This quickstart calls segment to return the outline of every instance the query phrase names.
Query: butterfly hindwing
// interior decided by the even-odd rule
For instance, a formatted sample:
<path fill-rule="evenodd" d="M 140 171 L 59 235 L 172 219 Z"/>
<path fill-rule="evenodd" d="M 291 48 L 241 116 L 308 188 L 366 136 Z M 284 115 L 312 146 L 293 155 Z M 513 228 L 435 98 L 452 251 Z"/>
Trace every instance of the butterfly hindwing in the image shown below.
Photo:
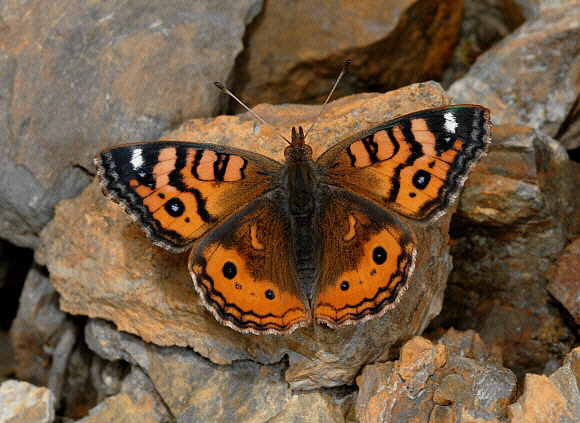
<path fill-rule="evenodd" d="M 205 305 L 221 323 L 240 331 L 258 334 L 274 333 L 281 334 L 287 333 L 310 322 L 310 312 L 293 262 L 288 240 L 290 236 L 290 223 L 288 217 L 275 199 L 261 198 L 254 201 L 215 229 L 195 245 L 190 255 L 189 266 L 196 288 L 200 294 Z"/>
<path fill-rule="evenodd" d="M 337 144 L 318 158 L 317 163 L 325 168 L 329 183 L 343 188 L 383 205 L 388 209 L 394 210 L 404 216 L 419 220 L 433 220 L 446 211 L 453 202 L 473 166 L 485 155 L 491 146 L 489 110 L 480 106 L 470 105 L 459 105 L 422 111 L 401 117 L 354 136 Z"/>
<path fill-rule="evenodd" d="M 416 253 L 414 237 L 409 227 L 401 220 L 374 204 L 347 191 L 336 190 L 321 212 L 319 219 L 319 267 L 315 286 L 313 311 L 316 321 L 335 327 L 379 315 L 396 305 L 407 286 L 408 280 L 413 270 Z"/>
<path fill-rule="evenodd" d="M 278 162 L 257 154 L 237 149 L 217 145 L 180 142 L 159 141 L 151 143 L 131 144 L 109 148 L 98 155 L 95 160 L 103 192 L 114 201 L 121 204 L 155 243 L 173 251 L 181 251 L 230 214 L 264 193 L 270 188 L 272 176 L 281 166 Z"/>

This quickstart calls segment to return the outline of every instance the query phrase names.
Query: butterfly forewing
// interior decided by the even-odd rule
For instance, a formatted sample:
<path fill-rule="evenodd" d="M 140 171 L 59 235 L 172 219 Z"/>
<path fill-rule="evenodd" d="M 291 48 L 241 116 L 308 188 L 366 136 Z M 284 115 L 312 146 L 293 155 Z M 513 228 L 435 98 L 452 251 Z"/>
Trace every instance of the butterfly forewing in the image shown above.
<path fill-rule="evenodd" d="M 95 159 L 103 192 L 114 201 L 121 204 L 128 213 L 133 217 L 156 244 L 175 251 L 186 249 L 197 239 L 228 216 L 268 190 L 271 185 L 271 176 L 282 166 L 271 159 L 241 150 L 216 145 L 175 142 L 155 142 L 119 146 L 104 150 Z"/>
<path fill-rule="evenodd" d="M 471 169 L 487 152 L 491 145 L 489 109 L 468 104 L 443 108 L 426 110 L 401 117 L 354 136 L 338 144 L 319 157 L 317 163 L 326 169 L 328 183 L 341 187 L 380 204 L 405 216 L 419 220 L 434 220 L 447 210 L 456 197 Z"/>

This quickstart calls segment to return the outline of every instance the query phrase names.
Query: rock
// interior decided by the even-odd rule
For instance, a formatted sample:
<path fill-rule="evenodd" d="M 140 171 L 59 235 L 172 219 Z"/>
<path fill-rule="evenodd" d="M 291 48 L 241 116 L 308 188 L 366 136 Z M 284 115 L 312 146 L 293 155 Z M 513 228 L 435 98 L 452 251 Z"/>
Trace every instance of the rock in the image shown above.
<path fill-rule="evenodd" d="M 155 416 L 153 396 L 149 395 L 143 395 L 135 402 L 128 393 L 124 392 L 108 398 L 90 411 L 88 416 L 77 421 L 77 423 L 119 423 L 130 422 L 159 423 Z"/>
<path fill-rule="evenodd" d="M 576 380 L 572 380 L 572 383 L 562 384 L 562 372 L 570 373 L 570 369 L 558 372 L 549 377 L 543 375 L 527 374 L 525 378 L 524 392 L 515 404 L 509 406 L 509 417 L 511 423 L 543 422 L 556 422 L 575 423 L 579 421 L 580 411 L 580 395 L 578 391 L 578 384 L 580 380 L 576 375 Z M 575 365 L 578 366 L 580 349 L 576 349 Z"/>
<path fill-rule="evenodd" d="M 475 168 L 462 193 L 451 227 L 453 246 L 454 268 L 450 275 L 442 314 L 432 326 L 455 327 L 460 330 L 475 329 L 486 343 L 495 345 L 503 350 L 504 365 L 522 377 L 528 372 L 542 373 L 546 362 L 552 359 L 560 360 L 573 347 L 574 335 L 566 325 L 546 290 L 546 274 L 573 234 L 578 233 L 580 206 L 580 175 L 560 144 L 539 131 L 525 127 L 498 125 L 493 128 L 493 146 L 489 155 Z"/>
<path fill-rule="evenodd" d="M 0 162 L 0 232 L 2 236 L 17 246 L 29 248 L 36 248 L 38 244 L 38 236 L 40 231 L 54 215 L 54 208 L 58 201 L 78 196 L 91 180 L 91 176 L 84 170 L 78 167 L 68 166 L 63 168 L 56 181 L 52 182 L 50 186 L 44 186 L 26 166 L 8 160 L 9 155 L 5 155 Z M 49 154 L 50 148 L 44 155 Z M 55 156 L 54 161 L 59 159 Z"/>
<path fill-rule="evenodd" d="M 92 377 L 95 370 L 95 362 L 97 357 L 89 350 L 82 340 L 82 330 L 81 333 L 81 339 L 77 338 L 76 343 L 71 351 L 67 351 L 63 347 L 68 342 L 64 336 L 58 346 L 64 350 L 69 356 L 56 356 L 53 360 L 51 367 L 51 376 L 56 375 L 48 382 L 54 381 L 56 387 L 60 387 L 62 393 L 60 401 L 59 415 L 76 420 L 87 415 L 88 411 L 98 403 L 99 399 L 103 397 L 103 392 L 98 390 L 99 387 L 92 384 Z M 64 362 L 66 358 L 66 365 L 65 370 L 62 374 L 57 372 L 59 362 Z M 54 355 L 59 352 L 58 348 L 50 352 Z M 79 328 L 75 327 L 76 334 Z"/>
<path fill-rule="evenodd" d="M 58 302 L 59 296 L 39 266 L 33 266 L 27 276 L 21 296 L 17 315 L 10 330 L 16 364 L 15 374 L 17 378 L 39 385 L 44 385 L 51 389 L 54 401 L 61 414 L 71 418 L 78 418 L 86 414 L 87 410 L 95 404 L 95 393 L 88 388 L 91 357 L 87 354 L 86 347 L 78 342 L 79 327 L 83 324 L 60 310 Z"/>
<path fill-rule="evenodd" d="M 276 104 L 301 102 L 322 103 L 330 91 L 342 66 L 347 59 L 352 59 L 352 65 L 337 89 L 337 97 L 363 91 L 383 92 L 414 83 L 439 78 L 452 57 L 461 22 L 463 0 L 449 0 L 434 2 L 426 0 L 384 1 L 372 0 L 340 3 L 330 2 L 313 3 L 306 1 L 283 0 L 274 2 L 265 2 L 263 11 L 248 28 L 245 49 L 238 61 L 235 72 L 234 93 L 250 106 L 262 103 Z M 235 104 L 234 110 L 243 110 Z"/>
<path fill-rule="evenodd" d="M 58 308 L 58 294 L 46 276 L 42 274 L 38 268 L 32 268 L 28 273 L 20 299 L 20 306 L 10 329 L 10 334 L 14 348 L 17 366 L 15 375 L 20 379 L 39 385 L 46 385 L 48 381 L 52 356 L 49 351 L 57 346 L 61 333 L 60 331 L 68 316 Z"/>
<path fill-rule="evenodd" d="M 549 283 L 548 284 L 548 290 L 568 311 L 573 317 L 576 323 L 580 326 L 580 298 L 577 296 L 580 291 L 580 239 L 577 239 L 568 246 L 562 253 L 548 274 Z"/>
<path fill-rule="evenodd" d="M 58 294 L 47 277 L 36 267 L 29 270 L 20 298 L 18 312 L 11 327 L 10 333 L 15 352 L 15 359 L 17 364 L 16 375 L 19 379 L 28 381 L 35 384 L 44 385 L 48 383 L 52 358 L 50 351 L 56 347 L 62 334 L 61 329 L 67 319 L 67 315 L 59 309 L 58 300 Z"/>
<path fill-rule="evenodd" d="M 284 423 L 311 420 L 313 415 L 319 419 L 313 421 L 344 422 L 342 403 L 352 401 L 352 392 L 343 393 L 339 390 L 293 392 L 284 380 L 285 361 L 264 366 L 248 360 L 239 361 L 232 364 L 217 366 L 190 349 L 175 347 L 161 347 L 146 343 L 132 335 L 117 331 L 105 321 L 90 320 L 86 327 L 86 342 L 95 352 L 107 360 L 122 359 L 140 367 L 150 378 L 154 387 L 178 422 L 205 421 L 247 421 Z"/>
<path fill-rule="evenodd" d="M 146 396 L 152 396 L 154 403 L 153 411 L 153 416 L 157 422 L 169 423 L 173 423 L 175 419 L 159 394 L 156 390 L 151 380 L 143 371 L 139 366 L 132 366 L 130 373 L 122 380 L 121 387 L 121 392 L 128 394 L 134 403 L 142 400 L 140 399 Z"/>
<path fill-rule="evenodd" d="M 457 421 L 475 421 L 475 417 L 485 419 L 480 421 L 488 422 L 497 421 L 505 415 L 506 408 L 514 392 L 516 379 L 512 372 L 506 369 L 460 356 L 450 351 L 443 345 L 434 345 L 422 337 L 414 337 L 402 347 L 400 359 L 394 362 L 379 363 L 366 366 L 357 381 L 360 390 L 356 405 L 357 417 L 361 423 L 381 421 L 409 421 L 434 423 Z"/>
<path fill-rule="evenodd" d="M 43 243 L 36 252 L 39 262 L 47 264 L 52 282 L 61 295 L 60 307 L 66 312 L 104 318 L 114 322 L 120 330 L 136 334 L 146 341 L 161 345 L 191 346 L 195 351 L 219 364 L 226 364 L 238 360 L 251 359 L 265 364 L 279 361 L 287 353 L 291 359 L 286 378 L 296 390 L 352 383 L 361 367 L 370 362 L 387 359 L 395 354 L 402 342 L 420 332 L 439 311 L 446 279 L 450 268 L 447 239 L 449 215 L 426 227 L 413 222 L 419 246 L 416 267 L 408 289 L 397 307 L 379 318 L 333 330 L 321 325 L 312 325 L 284 337 L 244 335 L 219 324 L 203 306 L 193 287 L 186 263 L 187 255 L 170 253 L 154 246 L 119 206 L 103 198 L 95 182 L 78 199 L 61 202 L 55 218 L 42 234 Z M 410 87 L 383 95 L 362 95 L 350 97 L 331 103 L 309 139 L 315 156 L 337 140 L 400 114 L 423 108 L 445 104 L 445 95 L 437 84 L 429 83 Z M 245 115 L 240 117 L 223 116 L 212 120 L 195 120 L 169 136 L 173 139 L 221 143 L 228 139 L 237 146 L 280 159 L 285 144 L 269 130 L 255 124 Z M 289 134 L 291 125 L 305 125 L 313 119 L 319 107 L 287 106 L 282 107 L 262 106 L 256 110 L 283 133 Z"/>
<path fill-rule="evenodd" d="M 53 422 L 55 418 L 54 403 L 54 397 L 49 389 L 42 387 L 38 387 L 26 382 L 21 382 L 14 380 L 7 380 L 0 385 L 0 421 L 14 423 L 49 423 Z"/>
<path fill-rule="evenodd" d="M 175 419 L 163 403 L 161 398 L 156 391 L 151 381 L 138 366 L 133 366 L 130 372 L 122 381 L 117 392 L 111 394 L 96 406 L 89 411 L 87 416 L 77 421 L 77 423 L 89 423 L 140 422 L 173 423 Z"/>
<path fill-rule="evenodd" d="M 16 365 L 14 358 L 14 350 L 10 338 L 9 333 L 5 331 L 0 331 L 0 384 L 9 378 L 14 377 Z"/>
<path fill-rule="evenodd" d="M 540 129 L 547 134 L 566 142 L 565 147 L 571 149 L 578 147 L 580 139 L 567 136 L 565 131 L 572 122 L 569 119 L 580 93 L 580 27 L 577 22 L 580 17 L 580 4 L 576 2 L 569 2 L 563 7 L 546 8 L 533 19 L 525 23 L 478 59 L 465 77 L 455 82 L 449 89 L 449 93 L 456 103 L 476 103 L 490 108 L 494 125 L 499 124 L 512 124 L 525 125 Z"/>
<path fill-rule="evenodd" d="M 476 360 L 476 361 L 489 363 L 501 367 L 503 364 L 501 349 L 496 346 L 488 347 L 481 339 L 478 333 L 473 330 L 468 330 L 463 332 L 457 331 L 453 328 L 449 328 L 443 336 L 438 339 L 437 343 L 445 346 L 447 350 L 460 356 Z"/>
<path fill-rule="evenodd" d="M 564 364 L 551 375 L 549 377 L 550 380 L 566 400 L 567 408 L 572 416 L 576 416 L 577 419 L 580 420 L 580 347 L 577 347 L 568 354 L 564 360 Z"/>
<path fill-rule="evenodd" d="M 258 0 L 233 1 L 216 3 L 211 1 L 159 2 L 153 6 L 148 1 L 105 3 L 89 3 L 79 0 L 72 0 L 65 9 L 50 1 L 40 1 L 34 9 L 20 2 L 8 2 L 3 10 L 0 68 L 0 134 L 3 153 L 0 158 L 0 232 L 3 237 L 20 246 L 36 247 L 39 230 L 52 218 L 55 204 L 62 199 L 76 197 L 88 184 L 94 172 L 93 157 L 98 150 L 112 144 L 158 138 L 163 132 L 187 118 L 214 114 L 223 100 L 211 82 L 229 79 L 236 57 L 243 48 L 242 39 L 246 26 L 260 10 L 262 2 Z"/>
<path fill-rule="evenodd" d="M 522 12 L 527 20 L 531 20 L 544 13 L 552 9 L 560 9 L 568 7 L 577 4 L 577 0 L 516 0 L 516 2 L 520 7 Z"/>
<path fill-rule="evenodd" d="M 466 74 L 479 55 L 483 53 L 514 30 L 524 22 L 525 18 L 515 0 L 465 0 L 465 3 L 458 43 L 455 48 L 452 62 L 445 71 L 441 80 L 442 86 L 447 89 L 452 83 Z"/>

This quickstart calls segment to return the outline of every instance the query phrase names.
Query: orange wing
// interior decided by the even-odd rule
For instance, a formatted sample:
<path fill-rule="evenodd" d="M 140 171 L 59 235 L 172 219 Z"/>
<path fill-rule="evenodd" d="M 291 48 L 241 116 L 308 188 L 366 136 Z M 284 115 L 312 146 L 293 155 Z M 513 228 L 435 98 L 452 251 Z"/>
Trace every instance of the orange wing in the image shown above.
<path fill-rule="evenodd" d="M 471 169 L 487 153 L 491 146 L 489 109 L 473 105 L 460 105 L 422 111 L 401 117 L 354 136 L 334 146 L 318 158 L 317 163 L 326 169 L 326 183 L 346 189 L 395 211 L 405 216 L 420 220 L 434 220 L 447 210 L 454 201 Z"/>
<path fill-rule="evenodd" d="M 95 160 L 103 193 L 115 202 L 120 203 L 156 244 L 174 251 L 184 250 L 210 229 L 239 209 L 271 188 L 273 175 L 281 166 L 278 162 L 261 155 L 238 149 L 209 144 L 158 141 L 149 143 L 132 144 L 113 147 L 99 153 Z"/>
<path fill-rule="evenodd" d="M 257 334 L 283 334 L 288 333 L 299 327 L 308 325 L 311 319 L 308 303 L 303 294 L 290 250 L 290 224 L 281 207 L 274 199 L 262 198 L 253 202 L 210 233 L 195 246 L 190 255 L 189 266 L 195 285 L 205 305 L 220 322 L 239 331 Z"/>
<path fill-rule="evenodd" d="M 380 315 L 397 304 L 406 288 L 408 280 L 413 271 L 416 252 L 414 239 L 411 231 L 405 223 L 374 204 L 346 191 L 336 190 L 321 212 L 319 227 L 320 254 L 318 274 L 315 284 L 313 313 L 316 321 L 334 327 L 347 323 L 352 323 Z"/>

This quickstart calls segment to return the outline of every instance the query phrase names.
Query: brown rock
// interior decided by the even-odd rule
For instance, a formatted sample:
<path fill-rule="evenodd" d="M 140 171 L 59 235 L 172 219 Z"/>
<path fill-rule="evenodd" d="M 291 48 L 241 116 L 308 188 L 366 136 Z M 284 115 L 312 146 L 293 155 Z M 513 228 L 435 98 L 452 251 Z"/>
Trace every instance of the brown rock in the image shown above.
<path fill-rule="evenodd" d="M 450 276 L 442 315 L 434 322 L 434 326 L 455 327 L 460 330 L 475 329 L 486 343 L 502 348 L 504 364 L 522 378 L 528 372 L 542 373 L 546 362 L 554 359 L 560 361 L 573 345 L 573 335 L 563 321 L 546 290 L 546 272 L 565 246 L 570 236 L 578 231 L 580 200 L 577 194 L 580 190 L 579 175 L 560 144 L 538 131 L 530 128 L 499 125 L 493 129 L 493 147 L 489 155 L 474 170 L 463 191 L 452 226 L 454 268 Z"/>
<path fill-rule="evenodd" d="M 430 341 L 421 337 L 415 337 L 405 345 L 401 351 L 399 360 L 395 362 L 394 368 L 402 379 L 406 382 L 411 394 L 417 394 L 424 388 L 428 378 L 446 363 L 447 359 L 447 351 L 443 345 L 433 345 Z"/>
<path fill-rule="evenodd" d="M 477 361 L 491 363 L 499 367 L 503 366 L 503 362 L 500 349 L 494 346 L 488 347 L 481 339 L 478 333 L 472 330 L 468 330 L 464 332 L 457 331 L 451 327 L 438 341 L 438 343 L 444 345 L 448 351 L 452 352 L 462 357 L 470 358 Z"/>
<path fill-rule="evenodd" d="M 524 392 L 515 404 L 509 406 L 509 415 L 511 423 L 562 422 L 567 422 L 574 423 L 578 421 L 578 414 L 574 415 L 567 408 L 566 399 L 558 389 L 554 385 L 548 377 L 544 375 L 527 374 L 525 379 Z"/>
<path fill-rule="evenodd" d="M 228 80 L 236 57 L 242 49 L 242 38 L 246 25 L 259 10 L 261 2 L 257 0 L 220 2 L 174 1 L 152 3 L 144 0 L 109 3 L 74 0 L 66 3 L 66 7 L 50 1 L 37 1 L 35 7 L 12 0 L 3 6 L 0 43 L 0 104 L 2 151 L 0 158 L 0 229 L 2 236 L 21 246 L 36 246 L 38 233 L 53 215 L 55 205 L 59 200 L 77 196 L 88 184 L 94 171 L 93 158 L 98 149 L 117 143 L 157 138 L 164 131 L 187 118 L 212 115 L 223 100 L 211 82 L 217 80 Z"/>
<path fill-rule="evenodd" d="M 515 387 L 515 377 L 509 370 L 465 358 L 449 351 L 442 345 L 434 345 L 422 338 L 416 336 L 401 348 L 401 359 L 393 363 L 379 363 L 366 366 L 356 382 L 360 389 L 356 407 L 358 419 L 361 423 L 383 421 L 404 422 L 408 421 L 433 423 L 462 421 L 460 417 L 468 421 L 474 421 L 474 417 L 484 418 L 483 422 L 492 422 L 505 416 L 506 410 Z"/>
<path fill-rule="evenodd" d="M 577 293 L 580 292 L 580 239 L 577 239 L 564 250 L 548 274 L 549 283 L 548 284 L 548 290 L 569 312 L 573 317 L 578 325 L 580 322 L 580 300 Z"/>
<path fill-rule="evenodd" d="M 494 124 L 517 124 L 530 126 L 540 129 L 552 137 L 557 136 L 563 140 L 569 138 L 559 137 L 564 123 L 569 124 L 567 120 L 580 94 L 580 27 L 577 22 L 580 17 L 580 5 L 576 2 L 570 2 L 562 7 L 546 8 L 533 19 L 525 23 L 478 59 L 467 75 L 453 84 L 448 91 L 456 102 L 477 103 L 490 108 Z M 572 149 L 578 146 L 570 143 L 565 146 Z"/>
<path fill-rule="evenodd" d="M 352 67 L 337 89 L 338 96 L 364 91 L 387 91 L 414 83 L 439 78 L 451 58 L 458 35 L 463 7 L 463 0 L 449 0 L 434 2 L 427 0 L 334 2 L 284 1 L 265 2 L 263 11 L 248 28 L 246 43 L 247 47 L 240 57 L 235 75 L 234 91 L 248 106 L 263 103 L 276 104 L 298 102 L 321 103 L 329 92 L 343 63 L 348 59 L 352 60 Z"/>
<path fill-rule="evenodd" d="M 43 232 L 43 241 L 36 258 L 48 266 L 53 284 L 61 295 L 61 308 L 67 312 L 105 318 L 114 322 L 118 329 L 137 334 L 145 340 L 160 345 L 192 346 L 199 353 L 217 363 L 223 364 L 242 359 L 251 359 L 264 363 L 274 362 L 289 354 L 290 366 L 285 375 L 293 388 L 311 388 L 351 383 L 363 365 L 380 359 L 385 360 L 395 354 L 403 341 L 421 332 L 440 309 L 442 294 L 450 267 L 447 241 L 448 215 L 427 227 L 412 223 L 419 246 L 416 267 L 406 292 L 398 306 L 380 318 L 334 330 L 321 325 L 312 325 L 284 337 L 244 335 L 219 324 L 202 305 L 187 270 L 186 255 L 169 253 L 154 246 L 118 206 L 102 197 L 95 182 L 78 199 L 62 202 L 52 223 Z M 400 114 L 423 108 L 445 104 L 444 92 L 435 84 L 421 84 L 383 95 L 361 95 L 342 99 L 330 104 L 309 140 L 315 151 L 315 156 L 331 144 L 344 137 Z M 255 143 L 254 151 L 263 152 L 270 149 L 269 155 L 280 158 L 284 144 L 278 137 L 243 117 L 221 117 L 211 121 L 194 121 L 170 136 L 175 139 L 221 143 L 231 138 L 239 148 Z M 291 125 L 306 125 L 318 111 L 318 107 L 301 106 L 259 107 L 262 116 L 287 135 Z"/>

